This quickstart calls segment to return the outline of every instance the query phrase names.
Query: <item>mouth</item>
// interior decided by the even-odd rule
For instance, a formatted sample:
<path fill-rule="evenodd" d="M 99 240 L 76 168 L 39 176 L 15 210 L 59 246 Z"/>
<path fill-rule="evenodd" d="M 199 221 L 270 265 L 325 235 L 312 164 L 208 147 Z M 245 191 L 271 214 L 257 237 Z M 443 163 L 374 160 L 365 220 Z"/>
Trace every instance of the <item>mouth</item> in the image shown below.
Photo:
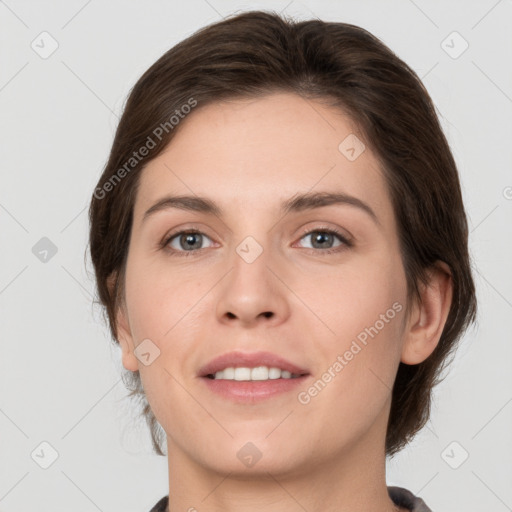
<path fill-rule="evenodd" d="M 237 403 L 252 403 L 270 398 L 279 394 L 291 391 L 302 384 L 311 375 L 309 371 L 275 354 L 267 352 L 248 353 L 238 352 L 231 352 L 218 357 L 200 369 L 198 375 L 210 391 L 224 398 Z"/>
<path fill-rule="evenodd" d="M 267 380 L 297 378 L 303 375 L 310 374 L 308 370 L 303 368 L 279 355 L 264 351 L 250 353 L 238 351 L 234 351 L 218 356 L 198 370 L 198 376 L 218 380 L 220 379 L 241 381 L 246 380 Z"/>
<path fill-rule="evenodd" d="M 228 367 L 222 370 L 203 376 L 209 379 L 214 380 L 245 381 L 264 381 L 282 379 L 294 379 L 309 375 L 308 373 L 292 373 L 288 370 L 284 370 L 278 367 L 259 366 L 255 367 Z"/>
<path fill-rule="evenodd" d="M 208 376 L 201 379 L 208 391 L 214 396 L 220 397 L 222 400 L 237 404 L 253 404 L 265 401 L 280 395 L 285 397 L 294 391 L 297 393 L 300 388 L 304 389 L 306 380 L 310 378 L 310 375 L 302 375 L 294 378 L 282 378 L 262 380 L 234 380 L 209 378 Z"/>

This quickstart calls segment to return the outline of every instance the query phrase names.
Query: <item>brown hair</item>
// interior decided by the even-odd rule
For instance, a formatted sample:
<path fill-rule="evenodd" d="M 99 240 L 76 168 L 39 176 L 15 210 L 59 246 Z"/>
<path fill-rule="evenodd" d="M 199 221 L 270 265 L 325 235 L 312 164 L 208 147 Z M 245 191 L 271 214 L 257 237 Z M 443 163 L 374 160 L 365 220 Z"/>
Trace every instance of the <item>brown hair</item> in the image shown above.
<path fill-rule="evenodd" d="M 105 308 L 113 338 L 117 343 L 116 312 L 124 300 L 123 282 L 135 200 L 140 174 L 145 164 L 159 155 L 180 127 L 179 121 L 195 102 L 200 106 L 225 99 L 262 96 L 274 92 L 293 92 L 305 98 L 324 101 L 348 115 L 359 129 L 367 146 L 373 151 L 381 164 L 397 219 L 403 262 L 407 278 L 408 298 L 418 298 L 419 283 L 427 283 L 427 271 L 439 259 L 450 267 L 454 287 L 452 304 L 441 338 L 434 352 L 420 365 L 400 364 L 392 392 L 392 402 L 386 437 L 386 455 L 393 455 L 409 442 L 430 418 L 432 388 L 442 380 L 441 374 L 461 335 L 476 315 L 476 298 L 467 246 L 468 230 L 456 165 L 428 93 L 415 72 L 371 33 L 355 25 L 314 20 L 296 22 L 268 12 L 254 11 L 237 15 L 203 28 L 169 50 L 143 74 L 131 91 L 117 129 L 108 161 L 92 197 L 89 213 L 90 225 L 90 248 L 100 301 Z M 149 424 L 154 450 L 161 455 L 161 430 L 146 400 L 138 372 L 127 372 L 125 384 L 144 402 L 143 414 Z M 132 157 L 143 146 L 151 148 L 145 156 Z"/>

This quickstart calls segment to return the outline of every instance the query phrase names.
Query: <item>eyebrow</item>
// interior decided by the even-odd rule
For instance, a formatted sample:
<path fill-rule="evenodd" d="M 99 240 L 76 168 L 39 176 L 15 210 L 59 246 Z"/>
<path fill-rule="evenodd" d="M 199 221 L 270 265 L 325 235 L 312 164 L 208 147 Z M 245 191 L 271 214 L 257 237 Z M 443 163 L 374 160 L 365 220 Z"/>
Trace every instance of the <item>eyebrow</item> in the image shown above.
<path fill-rule="evenodd" d="M 363 211 L 370 216 L 375 223 L 379 224 L 378 218 L 374 211 L 368 204 L 353 196 L 343 193 L 339 193 L 317 192 L 313 193 L 309 192 L 295 195 L 281 204 L 281 212 L 283 216 L 291 212 L 299 212 L 323 207 L 333 205 L 347 205 L 355 207 Z M 164 197 L 151 206 L 145 213 L 142 220 L 143 223 L 151 216 L 157 212 L 173 208 L 200 213 L 211 214 L 219 217 L 223 217 L 224 212 L 215 202 L 210 199 L 205 197 L 185 195 L 171 196 Z"/>

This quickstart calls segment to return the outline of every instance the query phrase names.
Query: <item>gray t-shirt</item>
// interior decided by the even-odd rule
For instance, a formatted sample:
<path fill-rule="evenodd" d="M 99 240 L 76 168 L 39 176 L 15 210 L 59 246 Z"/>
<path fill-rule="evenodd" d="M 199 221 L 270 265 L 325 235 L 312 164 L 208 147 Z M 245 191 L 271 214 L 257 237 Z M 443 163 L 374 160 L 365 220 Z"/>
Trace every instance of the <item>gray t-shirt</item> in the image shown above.
<path fill-rule="evenodd" d="M 403 507 L 412 512 L 432 512 L 421 498 L 414 496 L 409 490 L 399 487 L 394 486 L 390 487 L 388 485 L 388 493 L 393 502 L 399 507 Z M 168 496 L 164 496 L 149 512 L 168 512 L 167 508 L 168 504 Z"/>
<path fill-rule="evenodd" d="M 417 497 L 411 492 L 405 488 L 393 486 L 388 486 L 388 493 L 390 497 L 395 504 L 400 507 L 404 507 L 412 512 L 433 512 L 425 503 L 421 498 Z"/>

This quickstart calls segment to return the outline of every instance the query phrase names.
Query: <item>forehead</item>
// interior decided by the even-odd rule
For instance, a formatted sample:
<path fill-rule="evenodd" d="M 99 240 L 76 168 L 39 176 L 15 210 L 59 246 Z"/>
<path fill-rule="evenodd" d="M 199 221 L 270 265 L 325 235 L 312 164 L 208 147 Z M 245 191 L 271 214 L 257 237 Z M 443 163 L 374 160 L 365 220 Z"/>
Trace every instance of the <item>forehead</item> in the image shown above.
<path fill-rule="evenodd" d="M 306 99 L 294 94 L 278 93 L 255 99 L 239 99 L 209 104 L 195 109 L 185 118 L 168 147 L 143 170 L 134 215 L 139 218 L 153 202 L 166 193 L 191 194 L 212 197 L 226 210 L 235 206 L 250 208 L 267 207 L 299 192 L 318 191 L 342 192 L 353 195 L 374 205 L 382 216 L 389 215 L 390 203 L 378 161 L 365 144 L 364 138 L 351 120 L 339 110 L 314 100 Z"/>

